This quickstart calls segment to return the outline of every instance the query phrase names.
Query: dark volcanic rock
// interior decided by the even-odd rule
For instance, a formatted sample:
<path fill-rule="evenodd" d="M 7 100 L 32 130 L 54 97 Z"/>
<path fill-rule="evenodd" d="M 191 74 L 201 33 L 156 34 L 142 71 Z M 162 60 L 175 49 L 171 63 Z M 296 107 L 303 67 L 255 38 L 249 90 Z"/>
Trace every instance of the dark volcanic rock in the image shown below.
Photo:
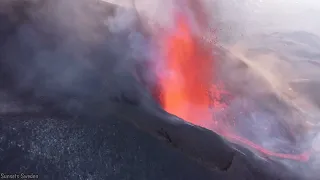
<path fill-rule="evenodd" d="M 124 106 L 115 113 L 98 117 L 94 115 L 83 118 L 76 118 L 64 115 L 53 115 L 40 109 L 34 112 L 21 112 L 1 113 L 0 118 L 0 172 L 11 173 L 29 173 L 38 174 L 41 179 L 149 179 L 191 179 L 231 179 L 253 180 L 258 179 L 275 179 L 268 175 L 263 167 L 271 167 L 265 162 L 259 162 L 248 152 L 246 156 L 232 150 L 213 133 L 187 124 L 173 123 L 129 106 Z M 273 171 L 273 176 L 286 177 L 286 174 Z M 127 121 L 139 124 L 141 129 L 149 132 L 143 132 Z M 162 137 L 166 141 L 160 141 L 156 137 Z M 9 103 L 2 99 L 0 103 Z M 156 133 L 155 129 L 163 130 Z M 20 105 L 20 109 L 26 108 Z M 120 117 L 119 112 L 124 113 Z M 160 121 L 153 125 L 156 121 Z"/>
<path fill-rule="evenodd" d="M 47 117 L 46 116 L 38 117 L 30 115 L 17 114 L 10 116 L 1 116 L 0 157 L 1 165 L 0 172 L 8 173 L 29 173 L 38 174 L 41 179 L 198 179 L 211 179 L 215 177 L 220 179 L 227 176 L 225 174 L 217 172 L 213 174 L 208 170 L 186 158 L 181 154 L 172 150 L 164 144 L 160 143 L 155 139 L 145 133 L 138 131 L 130 125 L 112 117 L 106 117 L 103 124 L 88 125 L 91 123 L 79 124 L 71 119 Z"/>

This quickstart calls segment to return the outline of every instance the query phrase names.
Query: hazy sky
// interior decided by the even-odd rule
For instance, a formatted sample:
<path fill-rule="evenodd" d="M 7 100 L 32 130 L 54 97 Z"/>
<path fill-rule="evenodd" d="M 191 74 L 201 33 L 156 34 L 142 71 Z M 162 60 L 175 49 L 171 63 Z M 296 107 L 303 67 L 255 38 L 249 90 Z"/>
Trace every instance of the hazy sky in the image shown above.
<path fill-rule="evenodd" d="M 242 33 L 254 33 L 252 32 L 269 30 L 274 31 L 290 30 L 288 31 L 300 30 L 309 31 L 315 33 L 320 32 L 320 7 L 320 2 L 316 0 L 218 0 L 219 8 L 222 13 L 220 18 L 226 21 L 232 22 L 237 31 L 242 30 Z M 154 19 L 162 20 L 168 16 L 167 10 L 170 10 L 170 0 L 135 0 L 138 7 L 141 11 Z M 115 3 L 131 7 L 132 0 L 103 0 L 106 1 Z M 208 1 L 215 1 L 213 0 L 205 0 Z"/>

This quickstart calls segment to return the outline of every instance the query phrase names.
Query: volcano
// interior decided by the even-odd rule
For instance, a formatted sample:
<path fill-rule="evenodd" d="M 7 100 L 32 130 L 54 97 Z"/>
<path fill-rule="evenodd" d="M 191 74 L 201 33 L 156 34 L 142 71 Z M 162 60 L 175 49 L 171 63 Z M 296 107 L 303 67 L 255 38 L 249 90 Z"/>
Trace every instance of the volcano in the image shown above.
<path fill-rule="evenodd" d="M 154 34 L 150 33 L 140 21 L 136 20 L 129 31 L 118 24 L 113 24 L 112 28 L 106 26 L 104 21 L 120 12 L 129 12 L 127 18 L 133 15 L 136 11 L 104 2 L 80 1 L 8 1 L 4 4 L 0 3 L 1 45 L 0 72 L 1 76 L 0 155 L 0 172 L 4 175 L 20 174 L 38 175 L 40 179 L 221 179 L 291 179 L 302 179 L 288 168 L 284 163 L 289 162 L 294 166 L 301 166 L 310 156 L 299 149 L 289 153 L 262 149 L 258 146 L 259 140 L 249 139 L 248 131 L 239 127 L 252 123 L 252 121 L 240 123 L 231 118 L 234 113 L 215 113 L 216 117 L 212 117 L 212 110 L 203 110 L 209 106 L 221 110 L 232 105 L 227 103 L 237 94 L 243 93 L 229 77 L 219 77 L 220 71 L 229 66 L 237 66 L 237 72 L 241 73 L 248 65 L 244 63 L 221 63 L 225 58 L 235 60 L 227 49 L 218 48 L 218 55 L 209 51 L 189 29 L 189 21 L 183 15 L 176 18 L 177 28 L 156 38 L 160 46 L 157 58 L 161 55 L 167 55 L 163 65 L 173 72 L 174 76 L 160 76 L 153 71 L 154 64 L 140 59 L 134 63 L 126 55 L 129 51 L 130 38 L 146 37 L 139 40 L 154 39 Z M 280 136 L 293 142 L 296 140 L 285 126 L 281 126 L 284 133 Z M 259 100 L 271 100 L 270 96 L 261 98 L 253 96 Z M 218 77 L 225 82 L 212 84 Z M 156 84 L 150 84 L 150 79 L 157 79 Z M 215 123 L 222 123 L 222 128 L 216 128 Z M 256 105 L 248 103 L 247 110 Z M 199 62 L 201 68 L 193 69 Z M 177 81 L 180 77 L 189 81 Z M 178 108 L 187 104 L 187 109 Z M 213 72 L 216 76 L 208 76 Z M 196 64 L 193 59 L 199 59 Z M 226 129 L 236 133 L 231 134 Z M 214 120 L 208 123 L 207 119 Z"/>

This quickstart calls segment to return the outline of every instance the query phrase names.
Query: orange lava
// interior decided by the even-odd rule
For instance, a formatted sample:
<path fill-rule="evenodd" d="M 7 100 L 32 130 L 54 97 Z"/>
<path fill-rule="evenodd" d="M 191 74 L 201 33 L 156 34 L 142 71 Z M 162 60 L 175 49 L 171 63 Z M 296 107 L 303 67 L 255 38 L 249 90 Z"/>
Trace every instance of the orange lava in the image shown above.
<path fill-rule="evenodd" d="M 198 124 L 196 120 L 203 119 L 211 119 L 211 114 L 209 111 L 210 100 L 209 91 L 212 83 L 213 67 L 213 63 L 212 56 L 209 50 L 204 48 L 199 44 L 201 43 L 196 36 L 192 34 L 191 28 L 188 23 L 187 19 L 180 15 L 176 18 L 176 27 L 173 32 L 168 35 L 164 39 L 165 64 L 167 73 L 164 78 L 161 79 L 162 101 L 163 108 L 167 111 L 195 124 Z"/>
<path fill-rule="evenodd" d="M 160 102 L 164 110 L 196 125 L 205 126 L 210 124 L 209 129 L 213 130 L 230 141 L 235 143 L 244 145 L 261 153 L 270 156 L 301 161 L 306 161 L 310 158 L 308 153 L 296 154 L 284 154 L 273 152 L 242 137 L 238 136 L 230 130 L 223 128 L 223 122 L 219 123 L 217 119 L 214 119 L 210 108 L 226 108 L 225 104 L 221 102 L 221 94 L 225 93 L 223 89 L 219 89 L 220 85 L 219 86 L 214 83 L 215 65 L 214 57 L 210 47 L 205 45 L 199 36 L 194 33 L 188 18 L 182 14 L 177 13 L 175 19 L 175 25 L 173 30 L 164 34 L 161 38 L 157 39 L 161 43 L 160 51 L 164 57 L 165 72 L 159 77 L 160 93 Z"/>

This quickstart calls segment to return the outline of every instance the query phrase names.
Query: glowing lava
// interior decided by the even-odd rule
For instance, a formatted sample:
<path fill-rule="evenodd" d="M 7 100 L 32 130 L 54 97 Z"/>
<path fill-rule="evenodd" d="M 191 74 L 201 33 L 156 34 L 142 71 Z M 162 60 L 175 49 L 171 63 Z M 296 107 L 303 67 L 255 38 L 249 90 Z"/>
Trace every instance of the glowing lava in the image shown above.
<path fill-rule="evenodd" d="M 221 103 L 221 96 L 224 90 L 219 90 L 218 86 L 214 83 L 214 57 L 210 48 L 204 44 L 199 36 L 194 33 L 189 20 L 183 13 L 177 13 L 175 19 L 175 24 L 174 28 L 159 39 L 161 46 L 160 51 L 164 57 L 163 61 L 166 69 L 166 72 L 160 76 L 161 104 L 166 111 L 194 124 L 206 127 L 206 124 L 216 125 L 208 128 L 213 130 L 227 139 L 232 142 L 243 145 L 268 156 L 271 156 L 301 161 L 307 161 L 310 155 L 306 153 L 300 154 L 284 154 L 271 151 L 264 148 L 256 144 L 249 140 L 239 136 L 232 132 L 232 129 L 227 129 L 218 122 L 219 120 L 213 118 L 213 114 L 210 109 L 213 108 L 226 108 L 225 104 Z"/>
<path fill-rule="evenodd" d="M 162 89 L 162 104 L 165 110 L 170 113 L 176 115 L 193 123 L 197 124 L 197 120 L 199 120 L 200 114 L 202 119 L 210 120 L 211 114 L 209 111 L 210 98 L 208 92 L 212 83 L 213 65 L 212 57 L 208 50 L 200 47 L 199 42 L 193 35 L 188 24 L 187 19 L 180 15 L 178 17 L 176 22 L 177 28 L 164 39 L 164 52 L 166 56 L 165 64 L 167 71 L 166 77 L 161 79 Z"/>

